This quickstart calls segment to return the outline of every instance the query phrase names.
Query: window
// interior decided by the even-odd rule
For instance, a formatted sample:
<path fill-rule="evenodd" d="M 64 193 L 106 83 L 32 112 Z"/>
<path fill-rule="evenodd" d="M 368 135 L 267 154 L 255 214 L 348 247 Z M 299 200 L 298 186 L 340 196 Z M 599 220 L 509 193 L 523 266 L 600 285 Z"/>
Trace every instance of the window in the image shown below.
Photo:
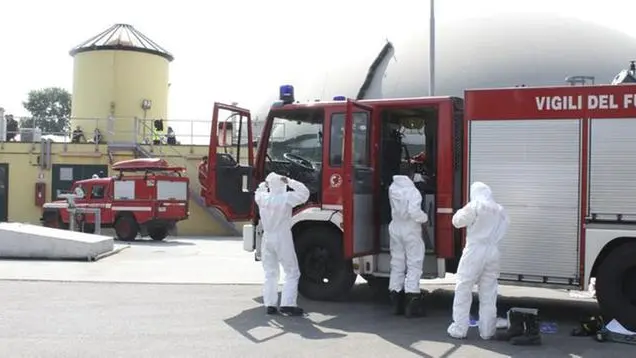
<path fill-rule="evenodd" d="M 91 191 L 91 199 L 103 199 L 104 197 L 105 188 L 104 185 L 93 185 Z"/>
<path fill-rule="evenodd" d="M 283 156 L 286 153 L 294 155 L 310 161 L 315 164 L 322 164 L 323 126 L 323 111 L 297 111 L 281 114 L 274 117 L 267 152 L 272 161 L 286 161 Z"/>
<path fill-rule="evenodd" d="M 354 165 L 359 165 L 366 166 L 370 165 L 369 154 L 369 136 L 370 134 L 368 113 L 364 112 L 355 112 L 353 115 L 353 157 Z M 330 149 L 329 162 L 331 166 L 340 167 L 342 164 L 344 152 L 343 149 L 345 113 L 337 113 L 332 115 L 331 121 L 330 138 Z"/>

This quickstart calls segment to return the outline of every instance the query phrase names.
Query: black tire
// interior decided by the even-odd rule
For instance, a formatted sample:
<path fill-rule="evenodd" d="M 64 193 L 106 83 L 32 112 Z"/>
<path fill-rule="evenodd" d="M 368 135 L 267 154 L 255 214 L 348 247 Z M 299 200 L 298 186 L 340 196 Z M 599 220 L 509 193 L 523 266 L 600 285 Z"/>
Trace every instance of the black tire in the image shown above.
<path fill-rule="evenodd" d="M 605 258 L 598 269 L 596 286 L 597 300 L 605 318 L 606 322 L 612 318 L 617 320 L 625 327 L 631 331 L 636 331 L 636 259 L 636 242 L 630 242 L 619 246 L 613 249 Z"/>
<path fill-rule="evenodd" d="M 95 224 L 85 223 L 84 223 L 82 227 L 82 232 L 87 233 L 94 234 L 96 229 Z"/>
<path fill-rule="evenodd" d="M 47 211 L 43 213 L 43 221 L 42 223 L 44 227 L 62 229 L 63 227 L 59 214 L 57 211 Z"/>
<path fill-rule="evenodd" d="M 165 239 L 168 235 L 168 228 L 166 227 L 153 227 L 148 229 L 148 233 L 152 240 L 159 241 L 161 241 Z"/>
<path fill-rule="evenodd" d="M 118 239 L 124 241 L 134 241 L 139 233 L 139 226 L 138 224 L 132 215 L 123 215 L 116 219 L 114 227 Z"/>
<path fill-rule="evenodd" d="M 318 301 L 332 301 L 342 299 L 349 293 L 355 282 L 356 275 L 353 270 L 352 261 L 344 259 L 342 247 L 342 232 L 328 227 L 313 227 L 303 231 L 295 240 L 295 245 L 301 273 L 299 284 L 299 293 L 306 298 Z"/>

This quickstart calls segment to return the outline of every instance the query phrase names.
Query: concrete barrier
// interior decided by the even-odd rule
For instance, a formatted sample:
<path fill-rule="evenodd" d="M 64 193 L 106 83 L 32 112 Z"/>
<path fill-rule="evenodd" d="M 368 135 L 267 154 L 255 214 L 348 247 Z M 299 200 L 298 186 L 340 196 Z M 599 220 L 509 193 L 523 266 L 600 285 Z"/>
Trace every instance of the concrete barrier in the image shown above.
<path fill-rule="evenodd" d="M 93 260 L 114 250 L 114 239 L 110 237 L 70 231 L 20 223 L 0 223 L 0 257 L 5 258 L 57 259 Z"/>

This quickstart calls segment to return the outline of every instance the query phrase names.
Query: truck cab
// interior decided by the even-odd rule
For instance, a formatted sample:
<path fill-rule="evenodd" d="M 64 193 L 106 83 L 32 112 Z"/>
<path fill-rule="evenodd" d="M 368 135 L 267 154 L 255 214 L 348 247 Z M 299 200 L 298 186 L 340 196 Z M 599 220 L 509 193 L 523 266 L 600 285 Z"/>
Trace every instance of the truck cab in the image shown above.
<path fill-rule="evenodd" d="M 165 160 L 157 158 L 137 159 L 118 162 L 112 165 L 112 170 L 120 172 L 117 176 L 101 178 L 96 176 L 92 178 L 75 182 L 70 191 L 77 196 L 74 200 L 75 208 L 70 208 L 68 201 L 60 200 L 44 204 L 41 221 L 43 226 L 68 229 L 72 219 L 82 232 L 95 233 L 96 215 L 88 212 L 82 213 L 82 208 L 100 208 L 100 227 L 114 228 L 118 239 L 126 241 L 135 240 L 138 235 L 149 236 L 154 240 L 163 240 L 174 227 L 177 222 L 188 218 L 189 181 L 187 177 L 183 176 L 184 168 L 170 167 Z"/>
<path fill-rule="evenodd" d="M 456 263 L 456 251 L 462 238 L 451 226 L 452 209 L 461 205 L 461 157 L 454 156 L 458 143 L 452 139 L 455 132 L 461 128 L 462 112 L 461 99 L 448 97 L 355 101 L 336 96 L 332 101 L 298 104 L 293 99 L 293 88 L 288 87 L 286 94 L 281 88 L 281 100 L 273 105 L 266 119 L 253 164 L 247 166 L 253 169 L 250 190 L 233 193 L 233 199 L 243 194 L 254 200 L 251 192 L 271 171 L 305 183 L 311 192 L 309 202 L 294 209 L 292 230 L 301 271 L 299 292 L 306 297 L 318 300 L 337 299 L 349 292 L 358 274 L 374 284 L 389 276 L 389 241 L 388 226 L 391 219 L 388 189 L 394 175 L 402 174 L 421 179 L 416 184 L 422 194 L 423 208 L 431 219 L 422 236 L 427 248 L 423 278 L 443 277 Z M 262 233 L 257 207 L 245 207 L 244 215 L 232 215 L 230 201 L 220 204 L 229 220 L 250 216 L 253 223 L 244 227 L 244 242 L 246 251 L 255 251 L 255 259 L 260 261 L 260 241 Z M 210 157 L 220 158 L 215 145 L 211 145 Z M 213 123 L 212 138 L 218 137 L 217 124 Z M 251 169 L 235 167 L 235 173 L 246 173 Z"/>

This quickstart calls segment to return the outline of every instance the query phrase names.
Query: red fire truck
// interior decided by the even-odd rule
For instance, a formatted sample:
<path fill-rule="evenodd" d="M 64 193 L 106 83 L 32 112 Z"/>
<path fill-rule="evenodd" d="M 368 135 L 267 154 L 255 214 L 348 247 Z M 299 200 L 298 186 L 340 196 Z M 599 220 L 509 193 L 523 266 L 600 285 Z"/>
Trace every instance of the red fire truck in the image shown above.
<path fill-rule="evenodd" d="M 330 101 L 300 104 L 294 100 L 293 86 L 281 87 L 281 98 L 270 109 L 258 146 L 256 158 L 249 157 L 245 165 L 217 154 L 217 126 L 219 110 L 226 109 L 246 117 L 250 129 L 249 111 L 217 103 L 214 108 L 208 177 L 220 184 L 223 180 L 233 183 L 208 193 L 208 204 L 219 208 L 229 220 L 252 218 L 252 224 L 244 227 L 244 249 L 255 252 L 258 261 L 262 230 L 250 191 L 239 185 L 241 177 L 252 190 L 271 170 L 304 182 L 312 192 L 308 203 L 295 209 L 292 229 L 302 274 L 299 289 L 303 296 L 317 300 L 337 299 L 349 291 L 358 275 L 376 284 L 389 275 L 389 246 L 388 225 L 391 219 L 387 190 L 394 174 L 420 174 L 425 180 L 419 184 L 425 209 L 431 220 L 423 235 L 427 247 L 423 278 L 436 278 L 455 272 L 463 245 L 463 231 L 452 228 L 451 215 L 467 201 L 467 190 L 472 181 L 483 181 L 492 187 L 496 200 L 506 207 L 511 218 L 511 229 L 502 244 L 501 284 L 586 290 L 591 277 L 596 277 L 597 298 L 604 313 L 636 331 L 636 133 L 636 85 L 466 90 L 465 98 L 443 97 L 353 101 L 339 96 Z M 252 141 L 247 139 L 249 154 Z"/>
<path fill-rule="evenodd" d="M 158 158 L 145 158 L 122 161 L 112 164 L 112 170 L 120 173 L 116 176 L 103 178 L 96 177 L 75 182 L 70 191 L 81 194 L 74 200 L 76 208 L 100 208 L 101 227 L 114 227 L 118 239 L 126 241 L 135 240 L 138 235 L 149 236 L 154 240 L 163 240 L 178 221 L 187 219 L 189 215 L 189 179 L 183 175 L 185 168 L 171 167 L 165 160 Z M 44 204 L 41 221 L 46 227 L 68 228 L 70 220 L 67 200 L 59 200 Z M 76 223 L 86 232 L 95 232 L 95 213 L 76 214 Z"/>

